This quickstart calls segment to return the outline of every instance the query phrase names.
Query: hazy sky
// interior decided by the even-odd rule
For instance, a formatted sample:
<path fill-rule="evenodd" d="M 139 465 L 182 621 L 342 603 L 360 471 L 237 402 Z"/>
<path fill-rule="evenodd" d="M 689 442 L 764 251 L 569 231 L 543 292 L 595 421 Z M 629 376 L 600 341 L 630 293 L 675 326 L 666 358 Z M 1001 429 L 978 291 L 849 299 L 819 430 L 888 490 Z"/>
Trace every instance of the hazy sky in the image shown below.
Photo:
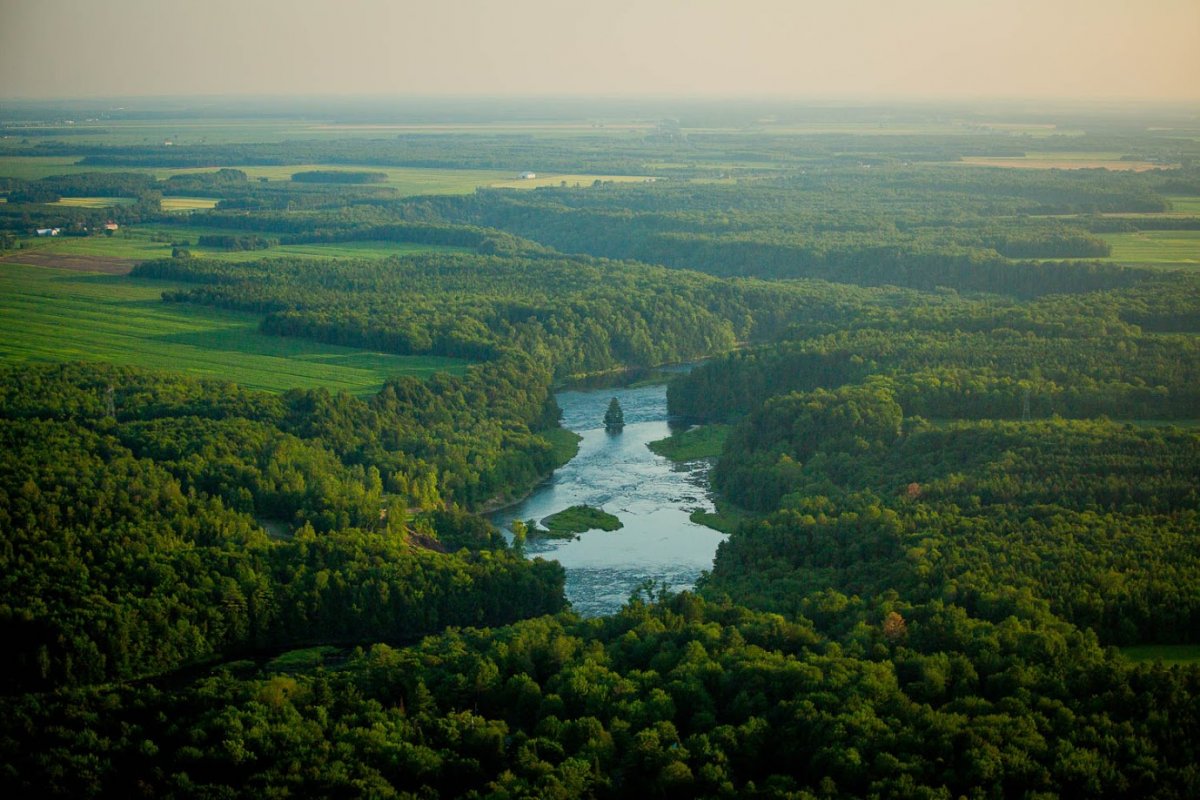
<path fill-rule="evenodd" d="M 1200 98 L 1200 0 L 605 0 L 56 0 L 0 0 L 0 97 L 69 97 L 182 94 L 689 94 L 954 98 L 1010 97 L 1171 100 Z"/>

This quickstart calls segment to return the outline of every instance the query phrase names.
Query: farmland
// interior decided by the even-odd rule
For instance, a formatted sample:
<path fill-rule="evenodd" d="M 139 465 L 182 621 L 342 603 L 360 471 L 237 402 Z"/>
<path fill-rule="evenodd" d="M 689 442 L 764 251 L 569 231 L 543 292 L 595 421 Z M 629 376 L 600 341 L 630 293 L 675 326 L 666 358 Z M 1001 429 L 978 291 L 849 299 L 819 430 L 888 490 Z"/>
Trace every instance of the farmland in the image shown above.
<path fill-rule="evenodd" d="M 43 255 L 148 260 L 171 257 L 173 249 L 172 241 L 193 241 L 201 235 L 216 231 L 183 226 L 149 225 L 122 229 L 115 236 L 61 237 L 27 240 L 25 244 L 30 251 Z M 284 245 L 256 251 L 230 251 L 189 246 L 192 255 L 235 262 L 263 258 L 296 256 L 338 258 L 377 258 L 431 251 L 456 252 L 459 248 L 396 242 L 379 242 L 365 241 L 334 244 L 308 244 Z"/>
<path fill-rule="evenodd" d="M 0 327 L 7 332 L 0 344 L 0 360 L 34 362 L 88 360 L 175 370 L 194 375 L 234 381 L 247 387 L 272 391 L 319 386 L 361 395 L 376 392 L 388 376 L 398 374 L 429 375 L 436 371 L 463 372 L 467 363 L 457 359 L 397 356 L 261 334 L 256 315 L 161 303 L 160 294 L 170 284 L 108 275 L 89 275 L 4 262 L 0 266 Z"/>
<path fill-rule="evenodd" d="M 453 194 L 468 194 L 481 187 L 532 189 L 544 186 L 558 186 L 564 181 L 569 185 L 589 185 L 596 180 L 615 182 L 636 182 L 645 180 L 644 176 L 630 175 L 566 173 L 539 173 L 535 179 L 520 179 L 516 170 L 489 170 L 411 167 L 387 167 L 313 163 L 292 165 L 272 166 L 229 164 L 225 166 L 241 169 L 251 180 L 290 181 L 292 175 L 298 172 L 321 170 L 365 170 L 385 173 L 388 179 L 372 186 L 388 188 L 403 196 Z M 160 180 L 176 175 L 210 171 L 217 169 L 171 168 L 136 168 L 130 169 L 79 165 L 78 158 L 41 156 L 0 156 L 0 175 L 29 180 L 41 179 L 49 176 L 95 172 L 133 171 L 149 174 Z M 215 203 L 197 204 L 198 198 L 167 198 L 162 201 L 164 210 L 171 211 L 211 208 Z M 122 198 L 65 198 L 62 204 L 91 207 L 105 207 L 133 200 Z"/>
<path fill-rule="evenodd" d="M 1106 234 L 1102 236 L 1112 247 L 1112 255 L 1108 260 L 1125 264 L 1165 267 L 1200 267 L 1200 231 L 1182 230 L 1154 231 L 1156 230 L 1114 234 Z"/>
<path fill-rule="evenodd" d="M 218 201 L 212 198 L 188 197 L 166 197 L 161 200 L 161 207 L 163 211 L 172 212 L 184 212 L 198 210 L 206 210 L 214 208 Z"/>
<path fill-rule="evenodd" d="M 1026 169 L 1105 169 L 1119 171 L 1140 171 L 1165 168 L 1172 165 L 1142 159 L 1126 158 L 1124 153 L 1113 151 L 1079 151 L 1049 152 L 1031 151 L 1016 157 L 964 157 L 960 163 L 973 166 L 987 166 Z"/>
<path fill-rule="evenodd" d="M 122 205 L 128 205 L 134 202 L 134 198 L 112 197 L 69 197 L 57 201 L 55 205 L 84 208 L 107 208 Z"/>

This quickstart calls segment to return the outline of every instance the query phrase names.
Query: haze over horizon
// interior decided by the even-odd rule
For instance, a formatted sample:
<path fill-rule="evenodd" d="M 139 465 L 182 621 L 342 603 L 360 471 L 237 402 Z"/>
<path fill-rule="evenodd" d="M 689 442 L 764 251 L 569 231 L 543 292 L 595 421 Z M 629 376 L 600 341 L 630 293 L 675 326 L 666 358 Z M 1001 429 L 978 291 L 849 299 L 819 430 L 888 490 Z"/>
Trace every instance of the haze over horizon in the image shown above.
<path fill-rule="evenodd" d="M 902 4 L 866 0 L 826 3 L 757 0 L 736 4 L 706 0 L 614 0 L 602 3 L 550 0 L 387 2 L 383 0 L 262 0 L 249 4 L 226 0 L 175 3 L 135 0 L 82 4 L 68 0 L 0 0 L 0 97 L 55 98 L 185 95 L 676 95 L 906 98 L 913 99 L 1073 99 L 1083 101 L 1191 102 L 1200 99 L 1200 3 L 1190 0 L 1091 0 L 980 2 L 921 0 Z"/>

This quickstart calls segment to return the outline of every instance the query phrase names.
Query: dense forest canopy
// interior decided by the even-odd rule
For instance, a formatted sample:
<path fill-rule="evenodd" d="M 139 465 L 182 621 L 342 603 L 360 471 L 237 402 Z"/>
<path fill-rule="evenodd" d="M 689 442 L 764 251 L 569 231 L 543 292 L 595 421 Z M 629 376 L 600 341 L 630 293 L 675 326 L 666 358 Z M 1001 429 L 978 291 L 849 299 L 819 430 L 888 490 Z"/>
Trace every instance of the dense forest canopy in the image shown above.
<path fill-rule="evenodd" d="M 970 116 L 952 126 L 928 111 L 690 107 L 629 129 L 513 134 L 500 129 L 256 140 L 236 127 L 222 141 L 137 141 L 121 126 L 160 119 L 110 115 L 83 137 L 19 104 L 0 110 L 0 239 L 10 260 L 117 254 L 177 312 L 250 314 L 265 334 L 396 354 L 458 356 L 474 362 L 462 376 L 394 377 L 367 399 L 315 388 L 268 395 L 219 380 L 86 361 L 0 363 L 0 619 L 11 676 L 0 693 L 0 785 L 7 796 L 680 797 L 1190 797 L 1200 794 L 1200 666 L 1136 663 L 1117 648 L 1200 645 L 1200 272 L 1165 257 L 1119 258 L 1116 243 L 1200 231 L 1200 141 L 1180 118 L 1055 117 L 1037 138 Z M 567 607 L 562 566 L 526 556 L 480 514 L 522 496 L 571 455 L 553 391 L 571 377 L 694 361 L 666 390 L 671 413 L 690 423 L 731 425 L 710 477 L 731 534 L 692 592 L 647 585 L 616 615 L 586 620 Z M 489 188 L 439 195 L 399 191 L 401 168 L 572 174 L 536 189 Z M 978 162 L 1033 153 L 1155 169 L 998 169 Z M 160 258 L 127 257 L 141 234 L 165 245 Z M 370 245 L 384 254 L 337 256 L 333 248 Z M 16 173 L 48 158 L 63 172 Z M 52 227 L 69 243 L 46 243 L 33 232 Z M 171 200 L 206 199 L 182 216 Z"/>

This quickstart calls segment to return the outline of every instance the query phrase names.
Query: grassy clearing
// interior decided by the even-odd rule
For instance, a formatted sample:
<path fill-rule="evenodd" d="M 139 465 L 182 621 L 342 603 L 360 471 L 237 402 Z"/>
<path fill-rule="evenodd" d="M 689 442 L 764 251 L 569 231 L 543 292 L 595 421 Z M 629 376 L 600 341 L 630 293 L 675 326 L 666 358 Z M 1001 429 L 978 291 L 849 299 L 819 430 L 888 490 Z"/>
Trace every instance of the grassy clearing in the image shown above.
<path fill-rule="evenodd" d="M 1200 265 L 1200 231 L 1189 230 L 1143 231 L 1130 233 L 1104 234 L 1100 236 L 1112 246 L 1112 255 L 1105 260 L 1129 264 L 1152 266 L 1195 267 Z"/>
<path fill-rule="evenodd" d="M 209 210 L 214 208 L 219 200 L 212 198 L 190 197 L 164 197 L 161 201 L 161 207 L 164 212 L 181 212 L 200 210 Z"/>
<path fill-rule="evenodd" d="M 690 461 L 719 456 L 731 429 L 729 425 L 713 424 L 698 427 L 646 444 L 652 452 L 678 462 Z"/>
<path fill-rule="evenodd" d="M 135 198 L 121 197 L 65 197 L 49 205 L 87 208 L 106 208 L 124 205 L 131 205 L 137 202 Z"/>
<path fill-rule="evenodd" d="M 542 519 L 541 523 L 548 531 L 550 536 L 566 537 L 596 529 L 607 531 L 617 530 L 623 527 L 623 523 L 617 517 L 602 510 L 585 505 L 576 505 Z"/>
<path fill-rule="evenodd" d="M 398 374 L 427 376 L 439 371 L 463 373 L 469 362 L 439 357 L 400 356 L 261 334 L 256 315 L 161 302 L 161 292 L 175 284 L 118 276 L 86 274 L 0 262 L 0 360 L 42 362 L 88 360 L 142 366 L 237 382 L 250 388 L 272 391 L 321 386 L 364 396 L 378 391 L 387 377 Z"/>
<path fill-rule="evenodd" d="M 694 523 L 705 526 L 726 534 L 734 533 L 742 523 L 752 518 L 750 513 L 742 510 L 725 501 L 719 499 L 715 500 L 716 512 L 708 512 L 702 509 L 697 509 L 691 512 L 689 519 Z"/>
<path fill-rule="evenodd" d="M 1129 647 L 1120 648 L 1120 652 L 1128 659 L 1135 662 L 1161 662 L 1165 665 L 1184 665 L 1200 663 L 1200 645 L 1141 645 Z"/>
<path fill-rule="evenodd" d="M 269 661 L 265 666 L 268 671 L 290 672 L 311 670 L 323 665 L 327 657 L 341 653 L 338 647 L 330 645 L 322 645 L 313 647 L 288 651 Z"/>

